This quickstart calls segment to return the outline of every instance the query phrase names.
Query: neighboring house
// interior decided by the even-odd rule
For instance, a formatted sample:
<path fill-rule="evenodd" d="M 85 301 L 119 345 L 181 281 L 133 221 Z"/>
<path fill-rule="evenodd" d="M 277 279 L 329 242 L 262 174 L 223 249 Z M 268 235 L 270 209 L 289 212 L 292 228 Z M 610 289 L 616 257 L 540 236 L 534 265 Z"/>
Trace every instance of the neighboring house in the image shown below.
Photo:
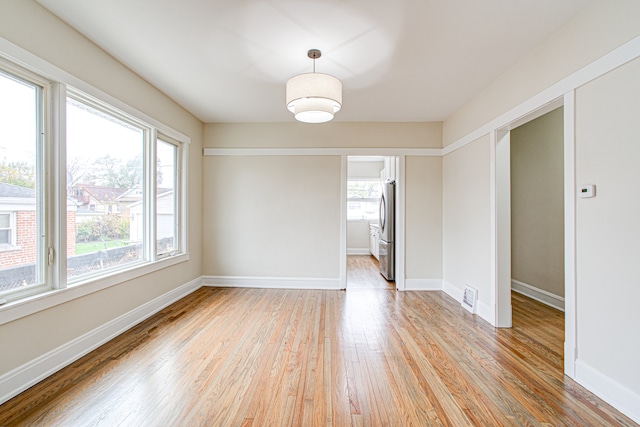
<path fill-rule="evenodd" d="M 157 216 L 156 221 L 157 235 L 157 239 L 171 238 L 175 236 L 175 206 L 174 191 L 169 189 L 158 189 L 158 194 L 156 198 L 156 204 Z M 130 212 L 130 240 L 134 242 L 142 240 L 144 231 L 142 218 L 143 212 L 143 206 L 140 195 L 137 201 L 127 206 Z"/>
<path fill-rule="evenodd" d="M 0 269 L 6 269 L 12 267 L 35 263 L 37 254 L 36 249 L 36 193 L 34 189 L 27 188 L 5 183 L 0 183 Z M 75 254 L 76 214 L 75 204 L 68 200 L 67 207 L 67 253 Z"/>
<path fill-rule="evenodd" d="M 118 198 L 129 190 L 125 188 L 120 188 L 101 186 L 90 184 L 81 184 L 73 185 L 69 192 L 69 197 L 76 201 L 77 207 L 78 222 L 84 222 L 95 216 L 99 216 L 109 213 L 117 213 L 128 216 L 128 212 L 121 210 L 126 206 L 126 202 L 119 201 Z"/>

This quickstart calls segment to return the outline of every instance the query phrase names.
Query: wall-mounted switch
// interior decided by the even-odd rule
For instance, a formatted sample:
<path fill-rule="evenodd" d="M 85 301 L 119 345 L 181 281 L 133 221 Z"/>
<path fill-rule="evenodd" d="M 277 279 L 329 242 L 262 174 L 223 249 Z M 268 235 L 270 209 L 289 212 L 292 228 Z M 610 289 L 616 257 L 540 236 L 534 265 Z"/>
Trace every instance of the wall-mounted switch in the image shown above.
<path fill-rule="evenodd" d="M 595 189 L 596 191 L 595 185 L 591 184 L 587 184 L 589 185 L 584 185 L 580 187 L 578 192 L 578 196 L 582 198 L 588 198 L 595 197 Z"/>

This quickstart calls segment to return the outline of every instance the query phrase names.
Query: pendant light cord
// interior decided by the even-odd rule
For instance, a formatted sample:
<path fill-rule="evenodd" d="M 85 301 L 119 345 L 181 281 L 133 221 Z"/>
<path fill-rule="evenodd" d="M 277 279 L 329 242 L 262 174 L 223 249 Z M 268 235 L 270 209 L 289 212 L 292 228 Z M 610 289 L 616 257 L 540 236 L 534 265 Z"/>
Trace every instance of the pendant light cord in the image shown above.
<path fill-rule="evenodd" d="M 317 58 L 321 57 L 321 51 L 317 49 L 311 49 L 307 52 L 307 56 L 313 60 L 313 73 L 317 72 L 316 71 L 316 66 L 315 68 Z"/>

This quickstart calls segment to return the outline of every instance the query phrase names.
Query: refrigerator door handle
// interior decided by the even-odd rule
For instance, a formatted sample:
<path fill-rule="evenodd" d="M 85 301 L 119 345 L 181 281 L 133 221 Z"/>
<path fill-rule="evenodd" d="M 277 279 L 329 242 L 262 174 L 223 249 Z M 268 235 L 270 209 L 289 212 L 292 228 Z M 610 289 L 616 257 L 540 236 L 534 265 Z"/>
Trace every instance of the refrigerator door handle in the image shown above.
<path fill-rule="evenodd" d="M 385 229 L 386 217 L 386 201 L 383 193 L 380 200 L 379 217 L 380 227 L 382 233 Z"/>

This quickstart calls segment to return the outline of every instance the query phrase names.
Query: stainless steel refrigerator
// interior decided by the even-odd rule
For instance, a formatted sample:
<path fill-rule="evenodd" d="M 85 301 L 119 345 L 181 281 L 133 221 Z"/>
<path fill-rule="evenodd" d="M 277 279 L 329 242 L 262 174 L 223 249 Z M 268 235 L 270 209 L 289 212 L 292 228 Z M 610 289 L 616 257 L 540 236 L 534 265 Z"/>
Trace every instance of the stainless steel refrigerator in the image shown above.
<path fill-rule="evenodd" d="M 395 191 L 396 185 L 395 180 L 386 180 L 382 185 L 382 195 L 380 201 L 379 217 L 380 221 L 380 237 L 378 241 L 379 249 L 379 263 L 380 273 L 389 281 L 395 281 L 395 252 L 394 248 L 395 234 Z"/>

